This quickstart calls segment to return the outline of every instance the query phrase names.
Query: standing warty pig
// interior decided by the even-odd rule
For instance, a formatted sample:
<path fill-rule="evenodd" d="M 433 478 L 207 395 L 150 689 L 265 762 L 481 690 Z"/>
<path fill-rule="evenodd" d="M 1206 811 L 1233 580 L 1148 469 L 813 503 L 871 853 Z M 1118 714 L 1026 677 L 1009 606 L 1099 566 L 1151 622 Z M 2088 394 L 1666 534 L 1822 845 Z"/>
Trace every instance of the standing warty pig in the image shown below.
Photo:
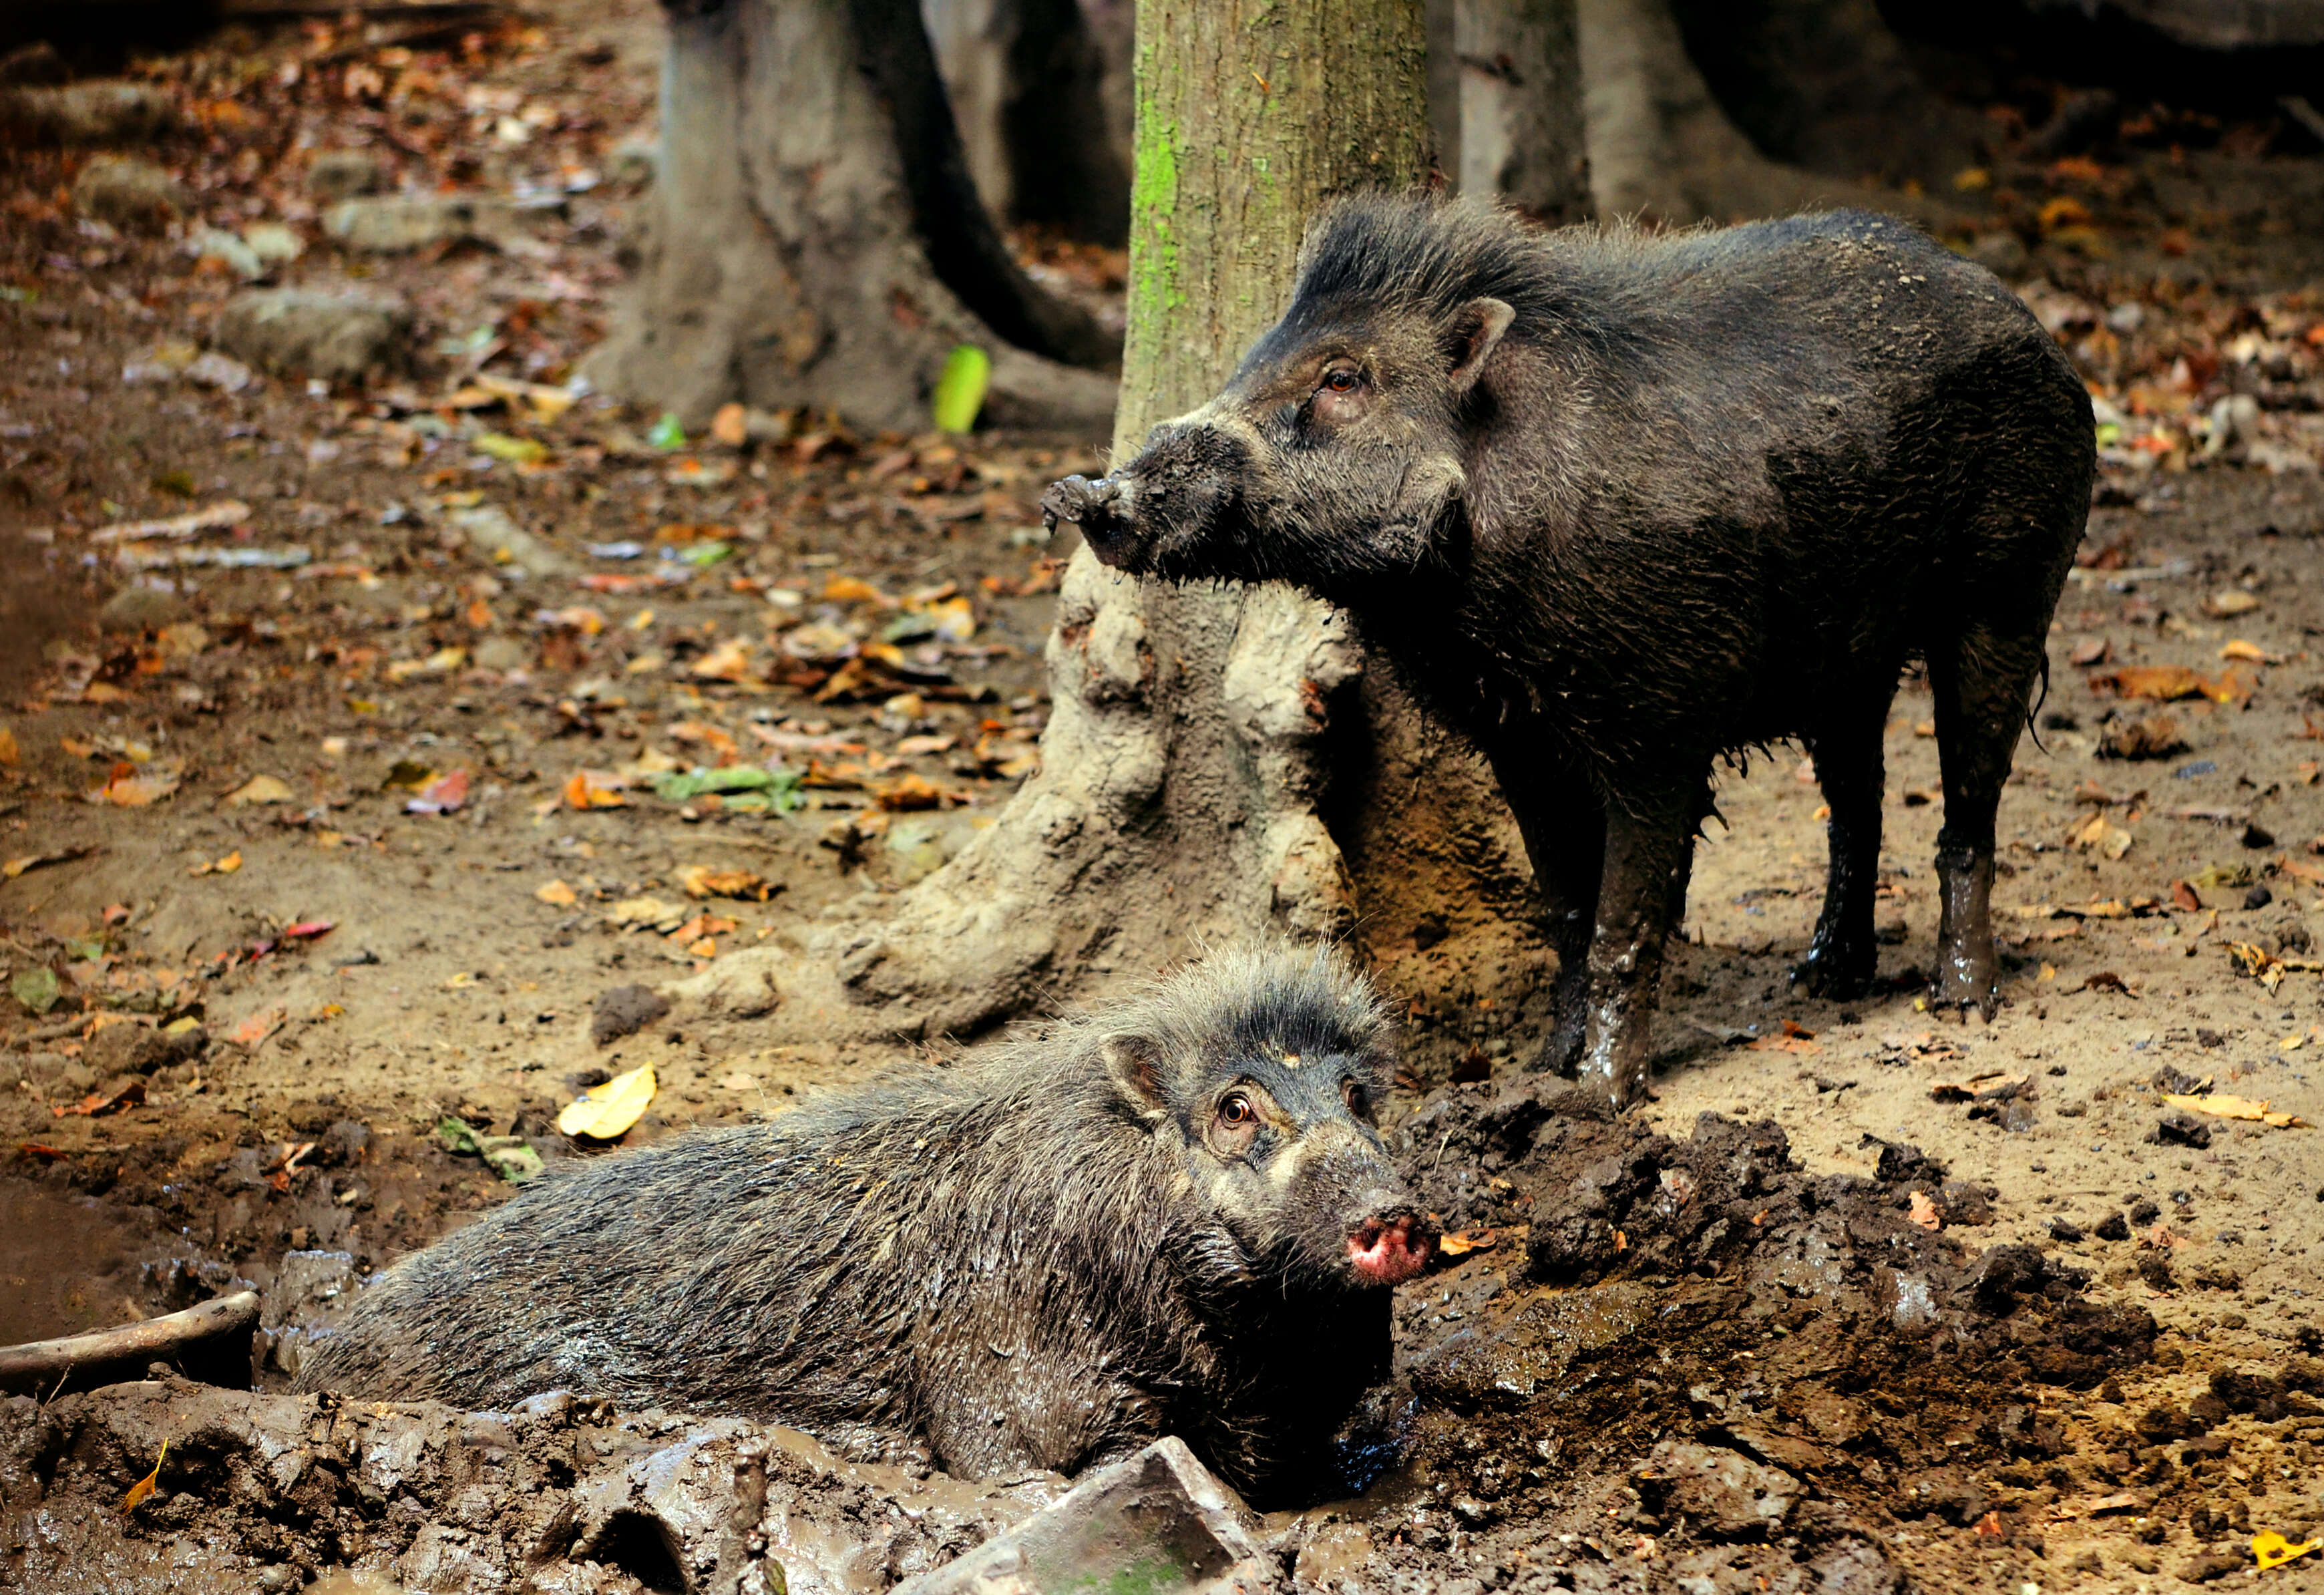
<path fill-rule="evenodd" d="M 1989 911 L 1997 805 L 2044 659 L 2044 635 L 2085 521 L 2095 465 L 2091 404 L 2064 355 L 1999 281 L 1892 218 L 1849 211 L 1667 235 L 1589 227 L 1544 234 L 1482 207 L 1373 197 L 1322 214 L 1303 243 L 1291 305 L 1208 404 L 1154 429 L 1139 456 L 1100 482 L 1072 476 L 1048 490 L 1047 518 L 1076 524 L 1101 561 L 1166 581 L 1288 580 L 1342 607 L 1432 709 L 1484 752 L 1526 839 L 1560 963 L 1556 1019 L 1540 1063 L 1581 1073 L 1619 1105 L 1644 1093 L 1665 940 L 1678 918 L 1715 759 L 1789 737 L 1805 742 L 1830 806 L 1828 893 L 1799 978 L 1824 996 L 1860 994 L 1873 978 L 1885 720 L 1904 667 L 1926 662 L 1945 787 L 1936 865 L 1942 905 L 1932 1002 L 1991 1017 L 1999 989 Z"/>
<path fill-rule="evenodd" d="M 1434 1240 L 1383 1150 L 1372 1117 L 1388 1070 L 1383 1010 L 1369 986 L 1333 954 L 1272 949 L 1218 955 L 1174 973 L 1128 1001 L 1000 1046 L 962 1066 L 908 1073 L 750 1127 L 699 1131 L 546 1176 L 485 1217 L 384 1271 L 300 1369 L 300 1388 L 496 1407 L 554 1388 L 762 1418 L 807 1429 L 857 1452 L 923 1445 L 938 1466 L 975 1476 L 1037 1467 L 1074 1472 L 1174 1433 L 1246 1492 L 1330 1487 L 1331 1432 L 1388 1369 L 1390 1286 L 1422 1270 Z"/>

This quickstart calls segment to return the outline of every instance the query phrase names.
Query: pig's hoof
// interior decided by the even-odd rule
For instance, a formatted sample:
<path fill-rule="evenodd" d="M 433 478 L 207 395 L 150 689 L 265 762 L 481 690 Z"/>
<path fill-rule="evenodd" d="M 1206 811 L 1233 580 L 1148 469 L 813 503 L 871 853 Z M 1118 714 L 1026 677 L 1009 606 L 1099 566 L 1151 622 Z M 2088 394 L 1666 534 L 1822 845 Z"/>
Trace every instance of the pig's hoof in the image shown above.
<path fill-rule="evenodd" d="M 1947 981 L 1931 984 L 1927 999 L 1932 1012 L 1940 1015 L 1957 1015 L 1965 1022 L 1973 1012 L 1984 1021 L 1990 1022 L 1997 1013 L 2000 999 L 1997 982 L 1986 983 L 1960 981 Z"/>
<path fill-rule="evenodd" d="M 1824 947 L 1812 948 L 1803 959 L 1789 972 L 1792 984 L 1803 987 L 1814 998 L 1834 1000 L 1847 1000 L 1859 998 L 1870 991 L 1877 968 L 1877 957 L 1846 954 Z"/>

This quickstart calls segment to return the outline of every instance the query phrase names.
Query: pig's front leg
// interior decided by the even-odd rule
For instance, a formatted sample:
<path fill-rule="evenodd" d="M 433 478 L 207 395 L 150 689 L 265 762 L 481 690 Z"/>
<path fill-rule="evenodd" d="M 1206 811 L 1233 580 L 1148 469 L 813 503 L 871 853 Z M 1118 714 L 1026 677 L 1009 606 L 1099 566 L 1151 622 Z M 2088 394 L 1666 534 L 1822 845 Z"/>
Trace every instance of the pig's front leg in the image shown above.
<path fill-rule="evenodd" d="M 1606 813 L 1587 777 L 1538 755 L 1539 739 L 1516 739 L 1488 750 L 1496 778 L 1519 826 L 1543 906 L 1545 932 L 1559 962 L 1553 1025 L 1530 1068 L 1571 1076 L 1579 1067 L 1584 1049 L 1589 1011 L 1589 954 L 1599 911 L 1600 875 L 1605 862 Z"/>
<path fill-rule="evenodd" d="M 1603 869 L 1597 917 L 1588 959 L 1587 1030 L 1579 1073 L 1583 1085 L 1602 1092 L 1616 1109 L 1627 1108 L 1647 1092 L 1652 1036 L 1667 938 L 1682 901 L 1702 786 L 1680 783 L 1608 811 Z"/>

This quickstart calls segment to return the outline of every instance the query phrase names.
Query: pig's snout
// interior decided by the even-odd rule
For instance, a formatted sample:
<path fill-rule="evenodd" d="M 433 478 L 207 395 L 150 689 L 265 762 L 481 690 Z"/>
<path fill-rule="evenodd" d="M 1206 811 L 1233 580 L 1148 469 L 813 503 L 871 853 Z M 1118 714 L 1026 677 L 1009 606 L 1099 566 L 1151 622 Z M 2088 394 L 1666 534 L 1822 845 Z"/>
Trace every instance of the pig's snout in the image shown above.
<path fill-rule="evenodd" d="M 1044 493 L 1040 506 L 1045 525 L 1053 532 L 1061 521 L 1074 524 L 1099 559 L 1111 567 L 1119 564 L 1130 545 L 1130 512 L 1134 493 L 1123 479 L 1110 476 L 1093 481 L 1076 474 L 1052 484 Z"/>
<path fill-rule="evenodd" d="M 1425 1220 L 1410 1212 L 1368 1219 L 1348 1235 L 1345 1249 L 1351 1267 L 1365 1285 L 1391 1287 L 1423 1272 L 1434 1249 L 1435 1234 Z"/>

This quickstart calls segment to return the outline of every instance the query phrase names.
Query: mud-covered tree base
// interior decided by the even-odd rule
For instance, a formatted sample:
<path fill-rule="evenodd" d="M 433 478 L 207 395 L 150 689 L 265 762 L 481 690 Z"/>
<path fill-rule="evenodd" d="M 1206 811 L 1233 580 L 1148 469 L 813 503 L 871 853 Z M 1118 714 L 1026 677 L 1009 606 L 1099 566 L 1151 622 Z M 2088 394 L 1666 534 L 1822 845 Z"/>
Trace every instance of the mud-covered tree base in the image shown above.
<path fill-rule="evenodd" d="M 1483 995 L 1522 1010 L 1545 968 L 1515 826 L 1475 757 L 1422 720 L 1382 666 L 1369 667 L 1343 616 L 1285 587 L 1174 588 L 1120 580 L 1078 549 L 1065 576 L 1048 654 L 1054 705 L 1038 774 L 954 863 L 901 897 L 865 903 L 863 921 L 830 927 L 804 951 L 733 954 L 682 990 L 714 1008 L 763 1015 L 781 1037 L 965 1035 L 1112 976 L 1144 975 L 1200 946 L 1264 935 L 1354 937 L 1391 989 L 1431 1009 Z M 1411 0 L 1280 5 L 1146 8 L 1138 20 L 1139 114 L 1129 346 L 1115 449 L 1133 448 L 1154 422 L 1201 402 L 1282 308 L 1305 220 L 1333 193 L 1418 181 L 1426 142 L 1421 15 Z"/>

